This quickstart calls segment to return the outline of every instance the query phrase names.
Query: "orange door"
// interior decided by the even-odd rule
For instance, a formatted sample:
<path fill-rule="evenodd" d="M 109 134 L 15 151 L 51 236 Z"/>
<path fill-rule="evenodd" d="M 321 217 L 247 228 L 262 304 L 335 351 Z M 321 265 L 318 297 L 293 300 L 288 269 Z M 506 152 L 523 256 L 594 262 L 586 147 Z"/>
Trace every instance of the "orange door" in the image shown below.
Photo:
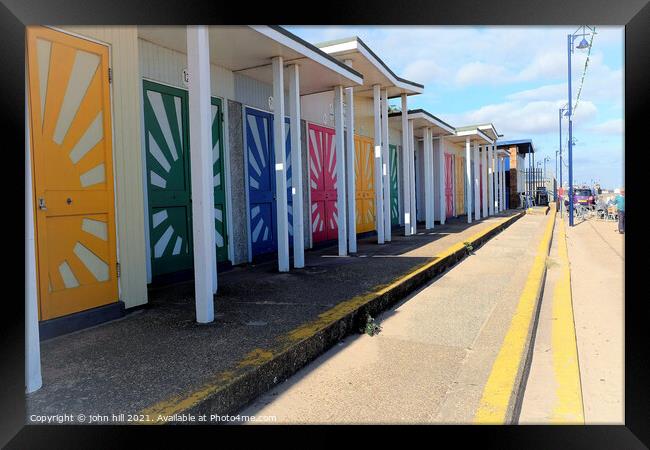
<path fill-rule="evenodd" d="M 465 208 L 466 184 L 466 173 L 465 157 L 456 155 L 455 158 L 456 167 L 455 178 L 455 198 L 456 216 L 466 214 Z"/>
<path fill-rule="evenodd" d="M 375 201 L 373 147 L 374 143 L 373 139 L 357 135 L 354 136 L 355 152 L 355 181 L 356 193 L 355 197 L 356 221 L 356 229 L 357 233 L 361 233 L 375 230 Z"/>
<path fill-rule="evenodd" d="M 30 124 L 36 231 L 40 320 L 46 320 L 118 301 L 112 157 L 111 122 L 108 71 L 108 47 L 43 27 L 27 27 L 27 39 Z"/>

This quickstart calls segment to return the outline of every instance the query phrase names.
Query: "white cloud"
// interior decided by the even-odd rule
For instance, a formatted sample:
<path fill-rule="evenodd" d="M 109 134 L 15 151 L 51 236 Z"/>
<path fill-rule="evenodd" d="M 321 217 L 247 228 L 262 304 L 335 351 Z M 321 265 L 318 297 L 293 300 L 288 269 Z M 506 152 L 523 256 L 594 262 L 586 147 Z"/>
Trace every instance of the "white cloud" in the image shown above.
<path fill-rule="evenodd" d="M 528 101 L 551 100 L 558 100 L 567 96 L 567 87 L 566 83 L 562 83 L 558 84 L 546 85 L 536 88 L 517 92 L 507 95 L 506 98 L 513 101 Z"/>
<path fill-rule="evenodd" d="M 534 135 L 538 135 L 558 132 L 558 110 L 562 105 L 561 101 L 533 101 L 529 102 L 515 101 L 487 105 L 477 109 L 460 114 L 440 115 L 443 119 L 459 126 L 471 124 L 490 122 L 494 124 L 498 131 L 503 134 L 505 139 L 524 138 Z M 596 105 L 589 101 L 583 101 L 580 108 L 576 112 L 574 119 L 575 124 L 588 123 L 596 117 L 597 111 Z"/>
<path fill-rule="evenodd" d="M 475 61 L 463 65 L 457 72 L 455 80 L 460 86 L 465 86 L 473 84 L 496 84 L 506 82 L 510 77 L 504 67 L 498 65 Z"/>
<path fill-rule="evenodd" d="M 524 67 L 518 74 L 517 79 L 523 81 L 536 80 L 542 78 L 552 79 L 561 77 L 567 73 L 567 57 L 566 52 L 559 51 L 555 49 L 544 51 L 536 55 L 533 60 Z"/>
<path fill-rule="evenodd" d="M 624 123 L 622 119 L 613 119 L 595 125 L 590 127 L 590 131 L 603 134 L 614 135 L 623 135 Z"/>
<path fill-rule="evenodd" d="M 435 80 L 438 81 L 444 81 L 448 71 L 441 67 L 434 61 L 430 59 L 420 59 L 406 65 L 402 75 L 406 79 L 421 83 L 430 82 Z"/>

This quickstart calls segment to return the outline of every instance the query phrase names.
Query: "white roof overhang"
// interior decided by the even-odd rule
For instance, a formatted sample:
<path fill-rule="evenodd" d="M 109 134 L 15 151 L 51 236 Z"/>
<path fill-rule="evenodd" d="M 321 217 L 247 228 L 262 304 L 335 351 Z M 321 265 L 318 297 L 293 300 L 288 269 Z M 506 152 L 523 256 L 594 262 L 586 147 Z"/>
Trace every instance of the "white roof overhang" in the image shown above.
<path fill-rule="evenodd" d="M 416 138 L 424 138 L 424 129 L 428 127 L 432 129 L 433 137 L 453 135 L 455 132 L 454 128 L 450 125 L 424 110 L 419 109 L 415 110 L 409 111 L 407 116 L 408 120 L 413 121 L 414 133 Z M 400 127 L 402 112 L 394 112 L 389 114 L 389 122 L 395 126 Z"/>
<path fill-rule="evenodd" d="M 449 137 L 447 140 L 455 144 L 464 144 L 467 138 L 469 138 L 471 144 L 485 145 L 494 143 L 494 140 L 478 129 L 469 129 L 465 130 L 457 130 L 455 135 Z"/>
<path fill-rule="evenodd" d="M 363 74 L 364 84 L 355 88 L 355 94 L 369 97 L 373 96 L 373 85 L 380 85 L 382 89 L 387 89 L 389 98 L 399 97 L 403 94 L 410 95 L 423 93 L 424 89 L 423 85 L 399 77 L 358 37 L 317 44 L 318 48 L 342 61 L 350 60 L 352 68 Z"/>
<path fill-rule="evenodd" d="M 268 84 L 272 84 L 272 57 L 283 56 L 285 65 L 294 64 L 300 65 L 300 94 L 305 95 L 332 90 L 334 86 L 353 87 L 364 83 L 363 76 L 357 71 L 289 32 L 281 27 L 264 25 L 244 26 L 208 26 L 210 59 L 211 63 Z M 182 53 L 187 53 L 186 26 L 138 26 L 138 36 L 143 39 Z M 288 88 L 288 77 L 285 76 L 285 88 Z"/>

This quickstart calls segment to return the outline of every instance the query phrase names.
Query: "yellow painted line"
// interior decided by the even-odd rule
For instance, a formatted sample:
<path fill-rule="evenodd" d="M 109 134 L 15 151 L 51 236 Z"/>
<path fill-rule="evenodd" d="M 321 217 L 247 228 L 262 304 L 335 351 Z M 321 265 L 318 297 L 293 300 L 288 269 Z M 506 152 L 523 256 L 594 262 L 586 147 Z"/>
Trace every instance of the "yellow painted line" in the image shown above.
<path fill-rule="evenodd" d="M 552 354 L 553 366 L 556 383 L 556 405 L 550 418 L 551 423 L 564 424 L 585 424 L 584 415 L 574 318 L 572 300 L 569 263 L 564 221 L 561 222 L 558 229 L 558 250 L 561 274 L 553 293 L 553 301 L 552 312 L 553 320 L 551 333 L 552 339 Z"/>
<path fill-rule="evenodd" d="M 248 368 L 262 365 L 285 353 L 294 345 L 313 336 L 344 317 L 378 297 L 390 291 L 405 282 L 440 263 L 447 257 L 464 248 L 463 242 L 474 243 L 516 216 L 510 216 L 490 224 L 461 242 L 457 242 L 433 257 L 431 261 L 425 263 L 398 277 L 387 285 L 376 286 L 372 291 L 344 301 L 319 315 L 317 319 L 300 326 L 280 336 L 276 340 L 277 344 L 271 349 L 256 349 L 248 353 L 236 366 L 234 370 L 223 372 L 193 392 L 173 397 L 159 402 L 137 413 L 143 416 L 148 416 L 149 421 L 144 420 L 139 423 L 152 423 L 159 424 L 174 420 L 173 416 L 195 406 L 247 373 Z"/>
<path fill-rule="evenodd" d="M 555 214 L 550 214 L 541 240 L 538 245 L 536 255 L 522 292 L 515 312 L 498 354 L 494 362 L 475 415 L 474 422 L 481 424 L 505 424 L 513 392 L 517 389 L 516 382 L 523 361 L 536 306 L 546 269 L 546 261 L 554 228 Z"/>

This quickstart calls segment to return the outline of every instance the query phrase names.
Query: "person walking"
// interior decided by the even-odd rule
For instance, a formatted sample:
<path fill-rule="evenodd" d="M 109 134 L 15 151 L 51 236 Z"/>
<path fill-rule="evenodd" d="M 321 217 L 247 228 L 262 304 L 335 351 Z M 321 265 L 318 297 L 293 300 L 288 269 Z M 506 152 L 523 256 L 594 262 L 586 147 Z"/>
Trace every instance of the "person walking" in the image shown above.
<path fill-rule="evenodd" d="M 618 232 L 623 235 L 625 231 L 625 204 L 624 189 L 620 189 L 620 194 L 618 194 L 615 199 L 615 203 L 617 207 L 618 221 Z"/>

